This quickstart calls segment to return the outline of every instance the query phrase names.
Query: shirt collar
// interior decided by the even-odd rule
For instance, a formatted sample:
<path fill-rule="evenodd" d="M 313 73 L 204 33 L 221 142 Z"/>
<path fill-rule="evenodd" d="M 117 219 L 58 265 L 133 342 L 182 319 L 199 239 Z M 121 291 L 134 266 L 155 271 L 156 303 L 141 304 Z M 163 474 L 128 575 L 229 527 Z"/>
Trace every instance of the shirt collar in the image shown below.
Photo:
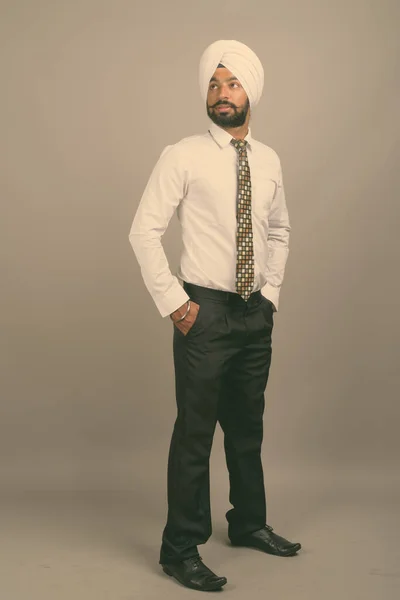
<path fill-rule="evenodd" d="M 217 125 L 209 118 L 210 124 L 208 130 L 213 138 L 216 142 L 221 148 L 225 147 L 229 145 L 232 138 L 231 134 L 226 131 Z M 251 150 L 252 144 L 253 139 L 251 135 L 251 130 L 249 126 L 248 132 L 244 139 L 248 142 L 248 146 Z"/>

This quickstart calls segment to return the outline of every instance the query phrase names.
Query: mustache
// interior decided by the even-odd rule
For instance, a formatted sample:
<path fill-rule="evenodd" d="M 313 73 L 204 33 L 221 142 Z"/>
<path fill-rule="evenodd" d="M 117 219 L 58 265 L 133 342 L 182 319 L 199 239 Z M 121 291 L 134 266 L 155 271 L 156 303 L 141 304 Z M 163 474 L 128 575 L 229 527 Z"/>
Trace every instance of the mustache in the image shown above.
<path fill-rule="evenodd" d="M 211 107 L 214 108 L 215 108 L 219 106 L 225 106 L 229 107 L 236 108 L 235 106 L 229 103 L 223 102 L 217 102 L 216 104 Z"/>

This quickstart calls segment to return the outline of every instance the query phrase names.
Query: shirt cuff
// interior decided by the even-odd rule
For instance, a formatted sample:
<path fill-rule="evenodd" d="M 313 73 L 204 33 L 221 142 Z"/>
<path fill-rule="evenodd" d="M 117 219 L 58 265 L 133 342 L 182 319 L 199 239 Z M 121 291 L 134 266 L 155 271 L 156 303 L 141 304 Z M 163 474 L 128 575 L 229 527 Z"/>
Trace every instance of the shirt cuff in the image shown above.
<path fill-rule="evenodd" d="M 168 293 L 163 295 L 161 299 L 155 299 L 155 303 L 162 317 L 166 317 L 175 311 L 187 302 L 190 298 L 182 286 L 178 282 Z"/>
<path fill-rule="evenodd" d="M 275 312 L 277 312 L 279 307 L 279 299 L 280 289 L 271 285 L 267 283 L 261 290 L 262 295 L 268 299 L 273 305 L 275 309 Z"/>

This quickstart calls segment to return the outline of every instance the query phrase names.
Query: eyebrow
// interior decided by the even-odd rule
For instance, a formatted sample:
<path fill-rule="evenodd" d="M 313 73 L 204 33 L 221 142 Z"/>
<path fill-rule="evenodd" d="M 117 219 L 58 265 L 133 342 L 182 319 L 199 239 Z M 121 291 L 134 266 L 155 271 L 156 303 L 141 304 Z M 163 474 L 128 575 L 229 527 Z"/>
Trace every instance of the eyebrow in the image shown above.
<path fill-rule="evenodd" d="M 238 81 L 238 78 L 234 76 L 229 77 L 226 81 L 231 81 L 235 80 Z M 213 76 L 212 78 L 211 76 L 210 83 L 213 82 L 218 82 L 217 78 L 216 78 Z"/>

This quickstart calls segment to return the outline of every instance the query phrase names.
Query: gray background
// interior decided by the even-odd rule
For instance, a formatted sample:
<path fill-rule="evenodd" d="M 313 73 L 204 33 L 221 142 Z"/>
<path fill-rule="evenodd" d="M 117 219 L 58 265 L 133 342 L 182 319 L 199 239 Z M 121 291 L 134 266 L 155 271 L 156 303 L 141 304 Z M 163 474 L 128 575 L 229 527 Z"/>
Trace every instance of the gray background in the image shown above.
<path fill-rule="evenodd" d="M 272 368 L 266 396 L 264 462 L 270 522 L 280 534 L 303 541 L 304 552 L 291 562 L 230 549 L 225 543 L 228 484 L 220 431 L 216 434 L 212 457 L 213 539 L 200 550 L 207 564 L 228 575 L 231 596 L 267 591 L 286 597 L 295 591 L 298 598 L 397 598 L 400 591 L 398 524 L 400 438 L 398 434 L 399 240 L 399 3 L 393 0 L 320 0 L 163 2 L 9 0 L 1 3 L 1 229 L 1 331 L 0 480 L 4 537 L 0 558 L 8 565 L 2 585 L 8 600 L 37 597 L 98 599 L 184 597 L 190 593 L 158 572 L 158 547 L 166 509 L 166 460 L 175 413 L 171 322 L 161 318 L 146 290 L 128 238 L 131 222 L 151 171 L 164 146 L 206 129 L 207 121 L 197 82 L 199 57 L 207 45 L 217 39 L 237 39 L 251 46 L 265 66 L 265 90 L 251 120 L 252 134 L 280 155 L 292 228 L 291 249 L 274 330 Z M 172 271 L 176 269 L 180 253 L 179 224 L 174 216 L 163 240 Z"/>

